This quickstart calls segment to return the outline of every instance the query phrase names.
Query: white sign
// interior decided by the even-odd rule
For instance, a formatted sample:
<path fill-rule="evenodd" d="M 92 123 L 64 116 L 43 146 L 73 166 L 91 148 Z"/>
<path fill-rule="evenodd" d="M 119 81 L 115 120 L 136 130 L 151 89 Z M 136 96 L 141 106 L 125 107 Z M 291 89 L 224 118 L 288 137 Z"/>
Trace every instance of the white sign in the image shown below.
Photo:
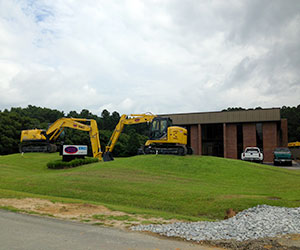
<path fill-rule="evenodd" d="M 87 151 L 88 147 L 85 145 L 63 145 L 63 155 L 87 155 Z"/>

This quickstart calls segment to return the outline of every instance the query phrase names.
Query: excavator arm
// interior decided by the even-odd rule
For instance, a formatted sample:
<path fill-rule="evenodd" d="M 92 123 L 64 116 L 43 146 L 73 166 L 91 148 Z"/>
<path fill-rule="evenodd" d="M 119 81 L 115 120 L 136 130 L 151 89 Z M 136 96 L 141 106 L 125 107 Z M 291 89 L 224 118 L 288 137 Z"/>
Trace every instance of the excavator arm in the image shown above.
<path fill-rule="evenodd" d="M 103 154 L 103 159 L 104 161 L 108 161 L 113 160 L 112 154 L 111 153 L 113 150 L 118 140 L 120 135 L 122 132 L 125 125 L 129 125 L 142 123 L 151 122 L 157 116 L 150 113 L 145 113 L 147 114 L 140 114 L 122 115 L 112 134 Z"/>
<path fill-rule="evenodd" d="M 93 157 L 97 158 L 102 161 L 102 154 L 100 142 L 99 137 L 99 133 L 96 121 L 91 119 L 77 118 L 60 118 L 52 124 L 51 124 L 46 132 L 44 132 L 45 137 L 50 141 L 55 141 L 66 127 L 83 131 L 85 131 L 89 132 L 90 139 L 93 153 Z M 84 124 L 80 122 L 89 122 L 90 124 L 91 125 Z"/>
<path fill-rule="evenodd" d="M 49 141 L 53 141 L 57 140 L 61 133 L 63 132 L 64 128 L 68 127 L 74 129 L 76 129 L 84 131 L 89 131 L 92 129 L 88 125 L 80 123 L 79 121 L 85 121 L 83 122 L 89 121 L 88 119 L 74 118 L 60 118 L 50 125 L 48 129 L 44 133 L 44 134 Z"/>

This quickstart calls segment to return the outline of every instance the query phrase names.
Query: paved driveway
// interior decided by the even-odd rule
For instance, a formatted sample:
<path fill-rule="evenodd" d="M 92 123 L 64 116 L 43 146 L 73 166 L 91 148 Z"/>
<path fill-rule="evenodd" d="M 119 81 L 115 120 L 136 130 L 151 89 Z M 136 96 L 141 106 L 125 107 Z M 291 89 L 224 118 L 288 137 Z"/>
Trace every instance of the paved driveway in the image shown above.
<path fill-rule="evenodd" d="M 218 248 L 211 248 L 185 242 L 160 238 L 140 233 L 132 232 L 128 232 L 116 229 L 90 225 L 80 223 L 29 215 L 21 214 L 0 210 L 0 249 L 7 250 L 25 249 L 36 250 L 47 250 L 70 249 L 74 250 L 91 249 L 102 249 L 131 250 L 138 249 L 142 250 L 147 249 L 151 249 L 194 250 L 203 250 L 220 249 Z"/>
<path fill-rule="evenodd" d="M 292 166 L 278 165 L 275 166 L 273 163 L 262 163 L 264 164 L 277 167 L 288 169 L 296 170 L 300 170 L 300 162 L 298 161 L 294 161 L 293 159 L 293 164 Z"/>

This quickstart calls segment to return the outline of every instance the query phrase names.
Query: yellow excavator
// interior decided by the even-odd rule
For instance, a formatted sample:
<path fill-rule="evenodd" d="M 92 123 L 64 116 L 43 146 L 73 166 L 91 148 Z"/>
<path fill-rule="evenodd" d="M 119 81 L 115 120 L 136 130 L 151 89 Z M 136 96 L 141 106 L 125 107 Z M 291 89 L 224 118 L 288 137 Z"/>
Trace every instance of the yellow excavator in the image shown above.
<path fill-rule="evenodd" d="M 113 160 L 112 152 L 117 141 L 125 125 L 129 125 L 143 123 L 150 123 L 150 136 L 143 147 L 139 151 L 140 154 L 165 154 L 186 155 L 187 153 L 192 154 L 192 148 L 187 147 L 187 131 L 184 127 L 172 126 L 172 121 L 170 118 L 157 116 L 150 113 L 140 114 L 122 115 L 106 147 L 103 157 L 104 161 L 108 161 Z"/>
<path fill-rule="evenodd" d="M 300 147 L 300 142 L 298 141 L 294 142 L 292 142 L 288 143 L 288 147 Z"/>
<path fill-rule="evenodd" d="M 47 130 L 37 129 L 28 130 L 24 130 L 21 132 L 20 147 L 20 152 L 57 152 L 57 147 L 54 143 L 66 127 L 83 131 L 89 132 L 93 155 L 93 157 L 97 158 L 102 161 L 102 154 L 99 137 L 99 133 L 96 121 L 92 119 L 76 118 L 60 118 L 50 125 Z"/>
<path fill-rule="evenodd" d="M 172 126 L 172 122 L 170 118 L 156 116 L 150 113 L 140 114 L 122 115 L 105 149 L 104 154 L 101 150 L 98 127 L 96 121 L 92 119 L 76 118 L 61 118 L 51 124 L 47 130 L 38 129 L 24 130 L 21 132 L 20 147 L 20 152 L 56 152 L 57 148 L 54 143 L 66 127 L 89 132 L 92 149 L 94 157 L 104 161 L 109 161 L 113 160 L 112 152 L 125 125 L 129 125 L 143 123 L 150 123 L 150 137 L 139 151 L 140 154 L 165 154 L 186 155 L 187 153 L 192 154 L 192 149 L 187 146 L 187 130 L 184 128 L 176 126 Z"/>

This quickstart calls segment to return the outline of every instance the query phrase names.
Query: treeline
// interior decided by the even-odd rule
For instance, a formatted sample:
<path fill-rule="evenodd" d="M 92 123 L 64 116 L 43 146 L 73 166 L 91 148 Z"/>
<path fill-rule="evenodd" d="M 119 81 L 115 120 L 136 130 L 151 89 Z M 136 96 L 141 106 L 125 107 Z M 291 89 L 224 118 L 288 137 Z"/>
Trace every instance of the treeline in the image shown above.
<path fill-rule="evenodd" d="M 100 117 L 92 113 L 88 110 L 84 109 L 79 113 L 75 111 L 71 111 L 67 114 L 61 111 L 55 109 L 43 108 L 30 105 L 25 108 L 12 108 L 9 110 L 0 111 L 0 155 L 15 153 L 19 152 L 19 145 L 21 132 L 22 130 L 38 128 L 43 129 L 47 129 L 50 124 L 62 117 L 67 117 L 93 119 L 96 120 L 100 134 L 100 139 L 102 151 L 104 151 L 112 132 L 119 121 L 120 117 L 118 112 L 111 113 L 107 110 L 103 110 Z M 128 156 L 135 155 L 140 145 L 144 144 L 147 139 L 148 128 L 146 124 L 136 124 L 138 125 L 126 126 L 114 149 L 114 156 Z M 89 134 L 86 132 L 68 128 L 66 128 L 60 138 L 60 142 L 67 144 L 74 144 L 89 145 L 89 150 L 91 151 Z"/>
<path fill-rule="evenodd" d="M 283 106 L 281 109 L 281 116 L 282 118 L 286 118 L 288 121 L 288 138 L 289 142 L 291 142 L 300 141 L 300 105 L 296 106 L 298 107 L 291 107 Z"/>

